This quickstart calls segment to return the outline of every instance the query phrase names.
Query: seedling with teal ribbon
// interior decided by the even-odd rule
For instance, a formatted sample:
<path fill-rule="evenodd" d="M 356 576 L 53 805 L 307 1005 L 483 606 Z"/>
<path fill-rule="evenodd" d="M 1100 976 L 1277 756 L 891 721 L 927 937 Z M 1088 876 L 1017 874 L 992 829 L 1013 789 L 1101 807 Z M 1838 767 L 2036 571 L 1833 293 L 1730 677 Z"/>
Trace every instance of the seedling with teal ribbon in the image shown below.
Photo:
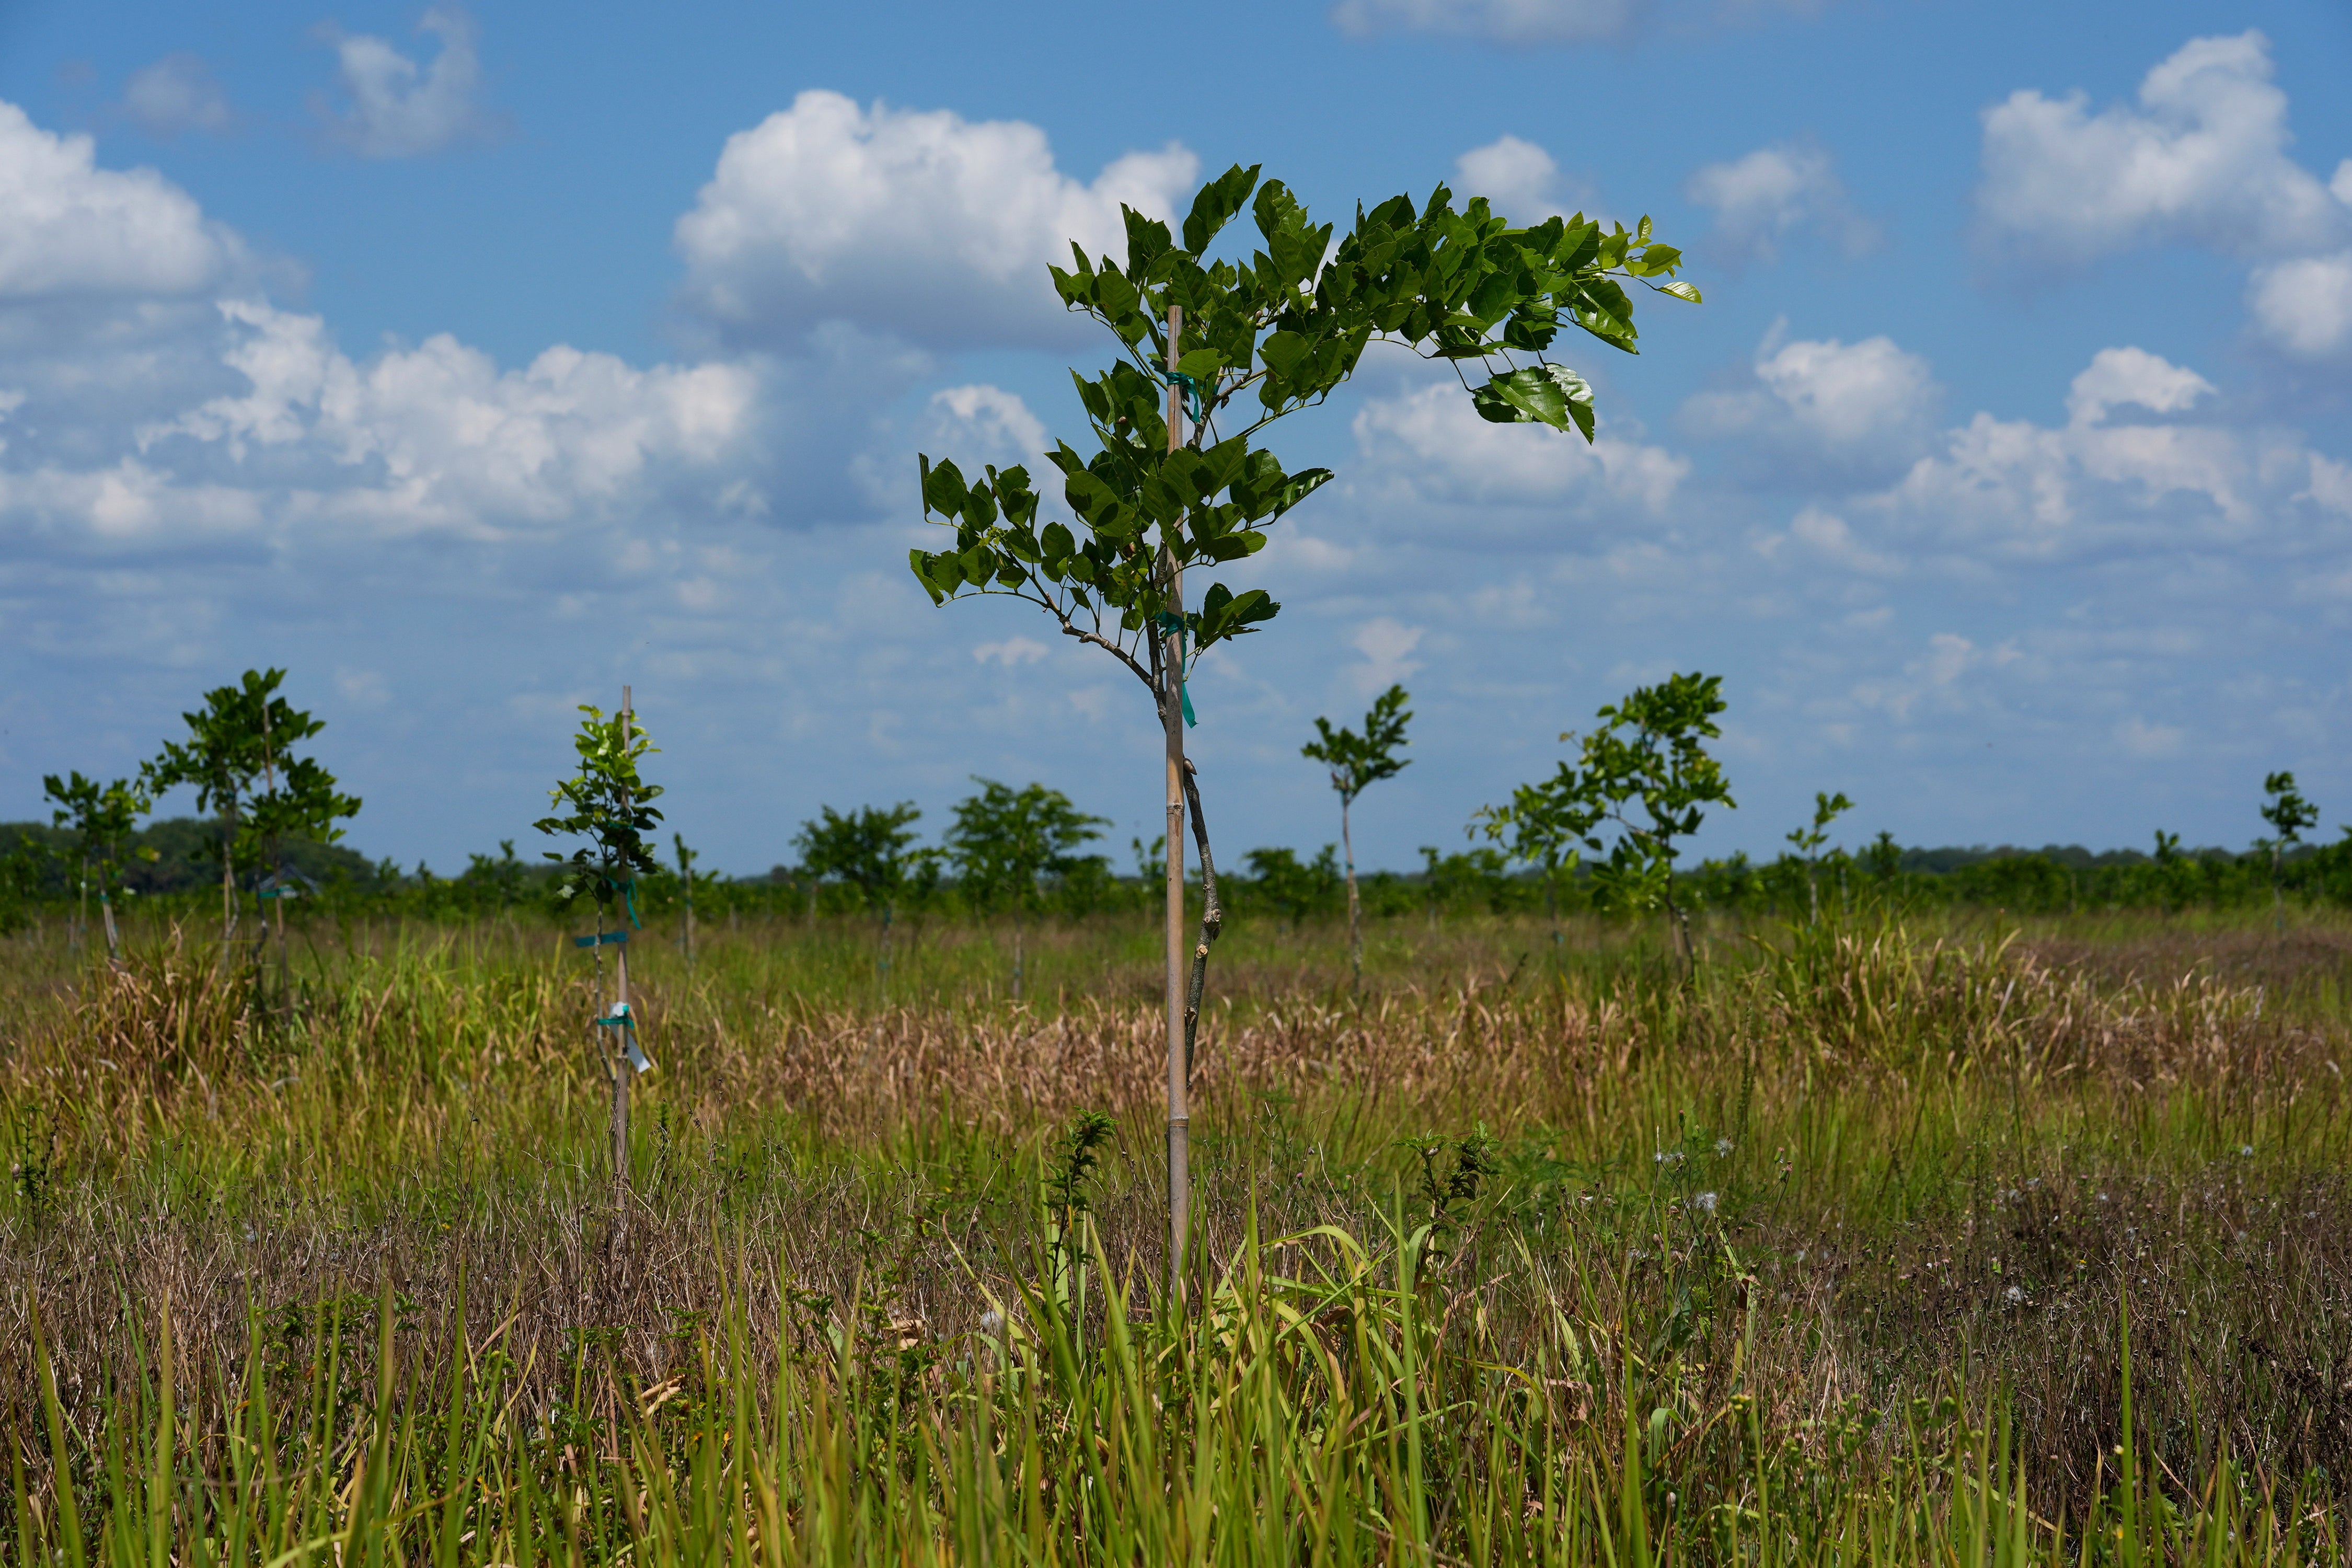
<path fill-rule="evenodd" d="M 616 1199 L 625 1194 L 628 1173 L 628 1083 L 653 1065 L 636 1040 L 628 991 L 627 940 L 630 929 L 642 930 L 634 898 L 636 876 L 660 869 L 647 841 L 662 818 L 650 804 L 663 790 L 640 777 L 639 762 L 655 749 L 635 721 L 625 685 L 620 709 L 608 720 L 600 709 L 583 705 L 583 719 L 574 739 L 580 772 L 558 784 L 550 795 L 564 810 L 534 824 L 541 832 L 585 838 L 569 857 L 550 850 L 547 858 L 562 866 L 554 896 L 566 908 L 574 907 L 583 894 L 595 908 L 595 933 L 572 938 L 575 946 L 590 950 L 596 959 L 601 991 L 604 948 L 614 948 L 614 999 L 594 1024 L 617 1030 L 616 1043 L 600 1048 L 612 1083 L 611 1139 Z"/>

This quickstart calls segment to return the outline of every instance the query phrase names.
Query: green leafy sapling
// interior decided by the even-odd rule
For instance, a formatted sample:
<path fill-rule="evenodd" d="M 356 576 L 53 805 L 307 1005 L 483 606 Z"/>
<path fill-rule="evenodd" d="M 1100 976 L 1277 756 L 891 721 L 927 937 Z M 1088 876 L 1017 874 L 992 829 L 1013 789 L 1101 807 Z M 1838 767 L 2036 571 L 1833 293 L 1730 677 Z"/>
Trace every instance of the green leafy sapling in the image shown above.
<path fill-rule="evenodd" d="M 1082 846 L 1100 837 L 1109 820 L 1078 811 L 1066 795 L 1035 783 L 1017 791 L 999 782 L 975 777 L 980 791 L 956 804 L 944 847 L 966 896 L 982 910 L 1006 906 L 1012 916 L 1013 944 L 1011 995 L 1017 1001 L 1023 996 L 1024 982 L 1024 921 L 1036 901 L 1041 878 L 1068 874 L 1079 863 Z"/>
<path fill-rule="evenodd" d="M 52 825 L 71 830 L 76 842 L 79 929 L 87 932 L 87 900 L 93 881 L 97 887 L 110 963 L 121 962 L 119 929 L 111 895 L 121 890 L 121 874 L 126 861 L 134 856 L 152 861 L 158 857 L 152 848 L 133 849 L 130 844 L 139 819 L 152 809 L 152 801 L 139 782 L 121 779 L 102 784 L 74 771 L 63 781 L 54 774 L 44 777 L 45 798 L 58 802 Z"/>
<path fill-rule="evenodd" d="M 1394 754 L 1406 742 L 1406 726 L 1412 715 L 1405 689 L 1392 684 L 1368 710 L 1361 736 L 1344 727 L 1335 730 L 1324 717 L 1315 719 L 1318 739 L 1302 747 L 1302 756 L 1325 763 L 1333 788 L 1339 795 L 1342 826 L 1342 849 L 1348 903 L 1350 961 L 1355 989 L 1360 990 L 1362 968 L 1359 890 L 1352 848 L 1350 809 L 1353 801 L 1369 784 L 1396 775 L 1411 761 Z"/>
<path fill-rule="evenodd" d="M 610 1075 L 612 1160 L 616 1195 L 625 1194 L 628 1180 L 628 1094 L 631 1077 L 653 1065 L 639 1043 L 630 996 L 626 943 L 631 929 L 642 929 L 636 908 L 636 879 L 662 870 L 650 843 L 663 815 L 650 804 L 665 792 L 642 777 L 642 759 L 658 751 L 636 721 L 626 687 L 621 708 L 608 719 L 600 708 L 581 704 L 582 721 L 573 738 L 578 771 L 549 792 L 558 810 L 533 824 L 542 835 L 582 839 L 569 856 L 551 849 L 545 856 L 559 868 L 551 893 L 561 907 L 577 910 L 584 899 L 595 910 L 595 933 L 573 942 L 593 952 L 601 991 L 604 946 L 615 948 L 614 1001 L 595 1022 L 600 1033 L 599 1054 Z"/>
<path fill-rule="evenodd" d="M 1562 762 L 1550 778 L 1515 787 L 1508 803 L 1483 807 L 1473 816 L 1467 832 L 1483 835 L 1504 847 L 1512 859 L 1541 873 L 1556 962 L 1563 939 L 1559 922 L 1559 881 L 1563 875 L 1572 876 L 1580 859 L 1582 845 L 1601 821 L 1602 808 L 1590 796 L 1581 774 L 1570 763 Z"/>
<path fill-rule="evenodd" d="M 362 802 L 340 792 L 334 776 L 313 760 L 294 756 L 292 747 L 321 732 L 324 722 L 292 707 L 278 693 L 285 671 L 245 671 L 238 684 L 210 690 L 201 710 L 182 715 L 189 729 L 185 740 L 165 742 L 161 755 L 142 769 L 142 783 L 152 797 L 183 784 L 195 788 L 199 809 L 217 815 L 224 906 L 224 945 L 234 940 L 237 914 L 236 889 L 238 872 L 268 865 L 271 877 L 264 890 L 278 895 L 288 887 L 282 856 L 286 837 L 300 837 L 331 843 L 341 836 L 337 824 L 356 815 Z M 283 898 L 277 900 L 281 963 L 284 955 Z"/>
<path fill-rule="evenodd" d="M 803 823 L 793 839 L 804 873 L 814 879 L 836 881 L 855 888 L 866 912 L 878 921 L 877 990 L 886 996 L 891 959 L 892 931 L 898 901 L 933 853 L 914 847 L 914 824 L 922 814 L 910 801 L 887 808 L 867 806 L 845 815 L 822 805 L 820 818 Z"/>
<path fill-rule="evenodd" d="M 2299 793 L 2293 772 L 2282 771 L 2267 774 L 2263 786 L 2267 799 L 2261 810 L 2262 818 L 2274 829 L 2274 837 L 2263 842 L 2270 850 L 2275 926 L 2284 930 L 2283 863 L 2287 851 L 2301 841 L 2303 831 L 2318 824 L 2319 809 Z"/>
<path fill-rule="evenodd" d="M 1714 717 L 1727 708 L 1720 694 L 1721 678 L 1693 673 L 1634 690 L 1619 702 L 1598 710 L 1601 726 L 1581 739 L 1575 792 L 1596 812 L 1595 828 L 1614 825 L 1618 835 L 1593 875 L 1603 900 L 1630 910 L 1663 908 L 1679 942 L 1686 975 L 1695 973 L 1696 959 L 1686 912 L 1675 900 L 1673 876 L 1678 840 L 1696 834 L 1708 805 L 1736 806 L 1719 763 L 1706 752 L 1703 742 L 1721 736 Z M 1604 848 L 1597 832 L 1587 831 L 1584 845 L 1597 854 Z"/>
<path fill-rule="evenodd" d="M 1819 924 L 1818 871 L 1821 849 L 1828 843 L 1830 827 L 1838 816 L 1852 809 L 1853 803 L 1842 793 L 1817 792 L 1814 814 L 1811 824 L 1790 831 L 1785 837 L 1805 859 L 1811 922 Z"/>
<path fill-rule="evenodd" d="M 1451 363 L 1481 417 L 1594 436 L 1591 386 L 1548 353 L 1565 327 L 1627 353 L 1637 352 L 1631 284 L 1696 302 L 1697 289 L 1674 279 L 1682 255 L 1654 237 L 1647 216 L 1631 232 L 1574 216 L 1515 226 L 1478 197 L 1458 211 L 1443 185 L 1423 205 L 1401 195 L 1358 215 L 1339 244 L 1285 185 L 1237 164 L 1200 189 L 1180 230 L 1125 208 L 1125 261 L 1073 247 L 1073 268 L 1052 272 L 1065 306 L 1102 324 L 1121 357 L 1092 378 L 1073 374 L 1096 447 L 1089 454 L 1061 442 L 1045 457 L 1057 472 L 1069 521 L 1045 516 L 1045 500 L 1022 466 L 968 478 L 954 463 L 919 458 L 921 506 L 954 531 L 948 547 L 910 552 L 910 569 L 937 603 L 970 592 L 1009 595 L 1037 605 L 1066 636 L 1111 656 L 1145 687 L 1164 729 L 1170 860 L 1168 1008 L 1171 1279 L 1181 1278 L 1187 1208 L 1185 1081 L 1207 958 L 1222 921 L 1197 775 L 1184 758 L 1181 711 L 1192 715 L 1184 683 L 1192 658 L 1273 620 L 1280 607 L 1265 588 L 1217 580 L 1188 605 L 1184 571 L 1235 569 L 1264 546 L 1268 527 L 1332 478 L 1320 467 L 1291 470 L 1255 439 L 1270 424 L 1326 401 L 1377 341 Z M 1181 979 L 1181 844 L 1187 812 L 1203 866 L 1203 918 L 1189 984 Z M 1245 261 L 1210 256 L 1223 231 L 1246 207 L 1261 241 Z"/>

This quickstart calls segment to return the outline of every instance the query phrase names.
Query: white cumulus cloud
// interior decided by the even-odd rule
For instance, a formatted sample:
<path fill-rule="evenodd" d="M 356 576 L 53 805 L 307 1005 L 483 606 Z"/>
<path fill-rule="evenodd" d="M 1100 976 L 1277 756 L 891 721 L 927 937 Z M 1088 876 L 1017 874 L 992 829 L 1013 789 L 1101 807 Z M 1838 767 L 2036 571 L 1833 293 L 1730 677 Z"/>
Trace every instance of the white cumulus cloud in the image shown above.
<path fill-rule="evenodd" d="M 254 464 L 257 479 L 276 479 L 291 511 L 363 521 L 394 531 L 446 528 L 489 533 L 507 524 L 552 523 L 621 499 L 658 463 L 710 464 L 748 427 L 757 386 L 748 368 L 723 363 L 638 370 L 612 356 L 554 346 L 522 369 L 501 371 L 488 356 L 445 334 L 359 364 L 332 348 L 320 319 L 235 300 L 221 307 L 236 335 L 224 358 L 250 385 L 246 394 L 212 399 L 173 420 L 141 432 L 140 447 L 154 458 L 176 452 L 176 437 L 221 447 L 234 465 Z M 264 464 L 258 458 L 280 454 L 294 460 Z"/>
<path fill-rule="evenodd" d="M 232 236 L 205 219 L 197 203 L 151 169 L 109 170 L 96 168 L 93 141 L 87 135 L 58 136 L 37 126 L 16 105 L 0 101 L 0 302 L 77 296 L 185 296 L 220 284 L 240 253 Z"/>
<path fill-rule="evenodd" d="M 1199 160 L 1179 144 L 1118 158 L 1087 184 L 1059 172 L 1043 130 L 1023 121 L 969 121 L 951 112 L 861 106 L 835 91 L 809 90 L 754 128 L 730 135 L 694 208 L 678 220 L 674 239 L 686 266 L 685 303 L 728 339 L 789 343 L 820 321 L 853 320 L 931 343 L 1060 342 L 1071 330 L 1045 268 L 1069 265 L 1069 244 L 1124 258 L 1123 204 L 1161 219 L 1173 216 L 1196 184 Z"/>
<path fill-rule="evenodd" d="M 1352 431 L 1372 477 L 1394 490 L 1432 500 L 1527 504 L 1576 500 L 1629 503 L 1653 514 L 1663 511 L 1690 471 L 1686 458 L 1602 430 L 1592 443 L 1541 426 L 1492 424 L 1479 417 L 1459 387 L 1447 382 L 1427 385 L 1399 395 L 1369 399 L 1356 415 Z"/>
<path fill-rule="evenodd" d="M 2347 233 L 2347 204 L 2288 155 L 2287 97 L 2273 82 L 2269 40 L 2256 30 L 2240 36 L 2195 38 L 2149 71 L 2139 89 L 2137 108 L 2117 104 L 2094 114 L 2081 91 L 2058 99 L 2023 89 L 1983 112 L 1982 180 L 1977 199 L 1982 238 L 1996 251 L 2027 260 L 2077 264 L 2150 240 L 2186 241 L 2240 257 L 2326 248 Z"/>
<path fill-rule="evenodd" d="M 1807 139 L 1761 147 L 1734 161 L 1704 165 L 1690 177 L 1685 191 L 1690 200 L 1715 212 L 1714 244 L 1733 260 L 1769 263 L 1778 258 L 1781 247 L 1810 230 L 1847 256 L 1856 255 L 1873 248 L 1880 238 L 1877 226 L 1853 212 L 1830 152 Z"/>
<path fill-rule="evenodd" d="M 1459 197 L 1486 196 L 1494 211 L 1517 224 L 1534 224 L 1577 210 L 1591 215 L 1598 203 L 1597 194 L 1580 181 L 1563 180 L 1556 162 L 1545 147 L 1507 133 L 1493 142 L 1461 154 L 1455 164 Z"/>
<path fill-rule="evenodd" d="M 2341 358 L 2352 346 L 2352 248 L 2324 255 L 2293 258 L 2257 268 L 2251 277 L 2247 299 L 2255 329 L 2263 338 L 2296 358 L 2317 361 Z M 2336 179 L 2337 185 L 2352 186 L 2341 169 Z"/>
<path fill-rule="evenodd" d="M 425 12 L 416 30 L 437 38 L 440 49 L 426 68 L 383 38 L 325 29 L 322 35 L 336 51 L 342 105 L 316 104 L 331 139 L 366 158 L 401 158 L 430 153 L 495 133 L 499 121 L 480 104 L 481 75 L 475 25 L 467 12 L 453 5 L 437 5 Z"/>
<path fill-rule="evenodd" d="M 2067 423 L 2054 427 L 1979 414 L 1967 425 L 1948 433 L 1894 488 L 1866 503 L 1951 544 L 2004 556 L 2054 557 L 2100 548 L 2144 551 L 2286 539 L 2299 499 L 2319 500 L 2331 464 L 2290 435 L 2238 427 L 2209 415 L 2204 405 L 2216 391 L 2201 375 L 2133 346 L 2102 350 L 2070 385 Z"/>
<path fill-rule="evenodd" d="M 1787 340 L 1785 322 L 1777 322 L 1758 348 L 1748 387 L 1696 395 L 1683 407 L 1679 421 L 1686 433 L 1702 438 L 1739 440 L 1764 467 L 1778 475 L 1809 477 L 1824 467 L 1881 467 L 1910 461 L 1926 446 L 1941 394 L 1927 361 L 1880 334 L 1850 345 L 1839 340 Z"/>
<path fill-rule="evenodd" d="M 1351 675 L 1360 692 L 1369 697 L 1405 679 L 1423 666 L 1412 657 L 1423 639 L 1426 628 L 1404 625 L 1391 617 L 1381 616 L 1360 626 L 1351 643 L 1366 662 L 1352 668 Z"/>

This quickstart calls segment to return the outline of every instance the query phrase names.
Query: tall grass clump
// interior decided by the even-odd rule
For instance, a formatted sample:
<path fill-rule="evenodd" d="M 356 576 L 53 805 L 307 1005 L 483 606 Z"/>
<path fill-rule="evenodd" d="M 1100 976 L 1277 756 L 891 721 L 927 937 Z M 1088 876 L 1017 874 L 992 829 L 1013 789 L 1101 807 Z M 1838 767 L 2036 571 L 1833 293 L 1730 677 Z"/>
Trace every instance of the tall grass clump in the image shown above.
<path fill-rule="evenodd" d="M 800 989 L 834 959 L 793 949 L 800 926 L 702 930 L 692 971 L 649 930 L 631 984 L 661 1067 L 634 1110 L 630 1201 L 612 1205 L 588 978 L 553 930 L 509 920 L 297 942 L 291 992 L 255 989 L 207 943 L 131 926 L 121 966 L 29 948 L 0 994 L 0 1121 L 13 1165 L 0 1209 L 0 1447 L 8 1450 L 4 1561 L 158 1563 L 709 1561 L 1759 1562 L 2335 1561 L 2352 1437 L 2352 1217 L 2341 1088 L 2343 944 L 2329 926 L 2213 936 L 2161 925 L 2009 926 L 1828 909 L 1817 925 L 1700 928 L 1695 979 L 1654 942 L 1595 926 L 1559 954 L 1538 926 L 1368 933 L 1365 994 L 1352 994 L 1344 932 L 1235 932 L 1235 994 L 1204 1015 L 1194 1084 L 1196 1222 L 1181 1310 L 1167 1300 L 1150 947 L 1129 990 L 1120 934 L 1044 933 L 1026 1001 L 970 987 Z M 966 929 L 926 933 L 934 956 L 980 941 Z"/>

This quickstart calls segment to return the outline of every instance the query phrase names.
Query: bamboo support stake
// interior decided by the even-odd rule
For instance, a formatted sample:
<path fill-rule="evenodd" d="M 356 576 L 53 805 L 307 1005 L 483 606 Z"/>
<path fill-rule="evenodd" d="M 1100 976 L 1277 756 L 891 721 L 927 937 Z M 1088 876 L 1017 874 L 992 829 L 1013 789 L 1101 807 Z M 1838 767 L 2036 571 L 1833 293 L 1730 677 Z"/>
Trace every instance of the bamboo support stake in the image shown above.
<path fill-rule="evenodd" d="M 1184 742 L 1181 694 L 1183 638 L 1181 627 L 1183 610 L 1181 569 L 1171 551 L 1165 557 L 1169 613 L 1179 618 L 1175 628 L 1161 626 L 1162 710 L 1166 755 L 1166 956 L 1169 1235 L 1169 1294 L 1171 1310 L 1181 1311 L 1190 1210 L 1188 1078 L 1185 1035 Z M 1183 405 L 1180 386 L 1171 380 L 1168 392 L 1168 442 L 1171 456 L 1182 444 Z M 1171 305 L 1168 315 L 1166 365 L 1171 376 L 1179 365 L 1182 308 Z"/>
<path fill-rule="evenodd" d="M 611 1131 L 615 1206 L 625 1205 L 628 1185 L 628 1157 L 629 1080 L 634 1069 L 627 1050 L 631 1025 L 625 1021 L 614 1026 L 613 1081 Z M 616 980 L 614 1016 L 625 1020 L 630 1013 L 626 932 L 626 891 L 621 929 L 625 939 L 615 945 Z M 617 716 L 623 755 L 627 753 L 633 716 L 631 688 L 625 684 L 622 703 Z M 625 817 L 631 805 L 625 787 L 621 794 L 621 810 Z"/>
<path fill-rule="evenodd" d="M 290 1008 L 290 973 L 283 910 L 287 892 L 281 844 L 275 829 L 269 836 L 268 849 L 272 863 L 272 910 L 277 941 L 280 1000 Z M 268 698 L 265 693 L 262 703 L 261 720 L 266 790 L 271 795 L 275 795 L 274 745 L 271 737 Z"/>

